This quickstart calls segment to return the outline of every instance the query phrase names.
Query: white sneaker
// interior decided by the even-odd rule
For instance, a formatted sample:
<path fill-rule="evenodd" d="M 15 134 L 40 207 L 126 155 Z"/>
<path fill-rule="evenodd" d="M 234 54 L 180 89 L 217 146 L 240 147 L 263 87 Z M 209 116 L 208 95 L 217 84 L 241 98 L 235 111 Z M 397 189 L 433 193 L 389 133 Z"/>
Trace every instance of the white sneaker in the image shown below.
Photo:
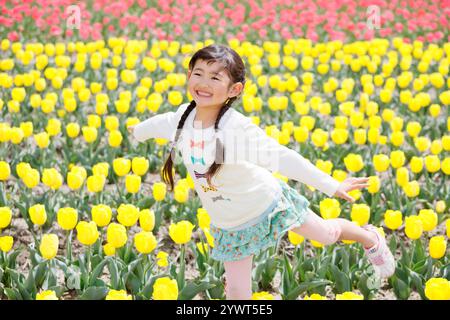
<path fill-rule="evenodd" d="M 377 274 L 384 278 L 388 278 L 394 274 L 396 265 L 394 257 L 387 245 L 385 240 L 379 232 L 377 228 L 372 225 L 367 225 L 362 227 L 368 231 L 375 233 L 378 239 L 378 243 L 372 247 L 368 249 L 364 248 L 365 254 L 367 255 L 368 259 L 373 266 Z"/>

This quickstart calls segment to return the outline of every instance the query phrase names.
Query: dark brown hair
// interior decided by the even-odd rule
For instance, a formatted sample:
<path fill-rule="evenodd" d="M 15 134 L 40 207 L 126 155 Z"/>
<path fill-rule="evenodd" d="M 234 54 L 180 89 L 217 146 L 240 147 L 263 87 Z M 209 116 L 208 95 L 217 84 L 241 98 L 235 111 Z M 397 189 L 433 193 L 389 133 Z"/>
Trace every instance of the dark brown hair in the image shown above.
<path fill-rule="evenodd" d="M 237 52 L 227 46 L 216 44 L 212 44 L 197 51 L 190 60 L 189 65 L 189 70 L 193 70 L 197 60 L 205 60 L 209 64 L 217 61 L 224 65 L 224 69 L 228 74 L 231 80 L 228 89 L 235 83 L 240 82 L 244 85 L 246 80 L 245 77 L 245 66 L 241 58 Z M 175 138 L 171 148 L 169 156 L 166 161 L 162 173 L 162 178 L 166 183 L 170 184 L 171 192 L 174 188 L 174 182 L 172 173 L 173 163 L 175 156 L 175 147 L 180 135 L 185 122 L 189 114 L 196 106 L 195 100 L 192 100 L 186 110 L 181 117 L 177 127 Z M 240 95 L 227 99 L 222 107 L 215 121 L 214 127 L 217 134 L 219 121 L 232 104 Z M 206 173 L 207 182 L 211 187 L 211 180 L 220 168 L 222 164 L 214 162 Z M 221 140 L 216 138 L 216 159 L 225 159 L 225 152 Z"/>

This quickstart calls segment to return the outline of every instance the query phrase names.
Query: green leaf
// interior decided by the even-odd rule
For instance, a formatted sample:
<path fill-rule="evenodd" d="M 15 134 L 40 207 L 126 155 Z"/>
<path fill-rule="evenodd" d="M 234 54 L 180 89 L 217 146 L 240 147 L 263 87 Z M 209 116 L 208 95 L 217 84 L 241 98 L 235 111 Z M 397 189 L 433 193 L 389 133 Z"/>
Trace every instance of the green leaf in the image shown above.
<path fill-rule="evenodd" d="M 161 274 L 163 275 L 158 275 L 150 278 L 149 282 L 145 285 L 143 289 L 140 293 L 142 295 L 148 299 L 151 299 L 153 292 L 153 286 L 156 280 L 159 278 L 166 276 L 167 275 Z"/>
<path fill-rule="evenodd" d="M 395 253 L 397 249 L 397 241 L 395 236 L 393 235 L 390 239 L 389 243 L 389 247 L 392 253 L 395 254 Z"/>
<path fill-rule="evenodd" d="M 325 280 L 315 280 L 309 282 L 303 283 L 299 285 L 291 290 L 290 291 L 287 296 L 287 300 L 292 300 L 297 299 L 298 296 L 302 293 L 306 291 L 311 290 L 317 287 L 323 286 L 329 284 L 331 284 L 331 281 Z"/>
<path fill-rule="evenodd" d="M 13 288 L 4 288 L 5 295 L 7 296 L 9 300 L 23 300 L 21 295 L 18 291 L 17 289 Z"/>
<path fill-rule="evenodd" d="M 35 295 L 37 290 L 35 280 L 35 278 L 33 274 L 34 273 L 34 269 L 32 270 L 30 270 L 28 275 L 27 279 L 24 284 L 24 288 L 26 289 L 28 293 L 33 294 Z"/>
<path fill-rule="evenodd" d="M 140 279 L 133 273 L 130 273 L 125 284 L 127 291 L 129 291 L 134 294 L 136 294 L 140 291 L 141 283 Z"/>
<path fill-rule="evenodd" d="M 46 261 L 43 261 L 36 266 L 34 270 L 35 272 L 34 279 L 35 277 L 35 283 L 36 287 L 40 287 L 42 284 L 45 278 L 45 273 L 47 269 L 47 265 Z"/>
<path fill-rule="evenodd" d="M 103 300 L 107 295 L 109 291 L 110 290 L 106 287 L 88 287 L 80 297 L 81 300 Z"/>
<path fill-rule="evenodd" d="M 179 295 L 179 300 L 192 300 L 197 294 L 213 287 L 214 287 L 214 284 L 212 284 L 207 281 L 202 281 L 197 283 L 195 282 L 187 281 L 187 282 L 185 286 Z"/>
<path fill-rule="evenodd" d="M 108 263 L 108 267 L 110 274 L 111 283 L 111 287 L 116 290 L 120 289 L 119 288 L 119 272 L 116 264 L 114 260 L 112 258 Z"/>
<path fill-rule="evenodd" d="M 61 297 L 65 290 L 65 287 L 60 285 L 61 286 L 54 286 L 47 289 L 49 290 L 53 290 L 55 293 L 57 297 Z"/>
<path fill-rule="evenodd" d="M 335 284 L 335 288 L 338 293 L 342 293 L 347 291 L 351 291 L 351 282 L 349 277 L 345 273 L 341 271 L 334 265 L 330 265 L 331 271 L 332 272 Z"/>
<path fill-rule="evenodd" d="M 411 281 L 414 287 L 417 291 L 423 300 L 427 300 L 427 297 L 425 296 L 424 287 L 424 280 L 422 276 L 415 272 L 411 270 L 410 269 L 410 273 Z"/>
<path fill-rule="evenodd" d="M 105 259 L 97 265 L 90 275 L 89 278 L 89 286 L 93 286 L 95 282 L 103 270 L 104 267 L 108 261 L 109 260 Z"/>

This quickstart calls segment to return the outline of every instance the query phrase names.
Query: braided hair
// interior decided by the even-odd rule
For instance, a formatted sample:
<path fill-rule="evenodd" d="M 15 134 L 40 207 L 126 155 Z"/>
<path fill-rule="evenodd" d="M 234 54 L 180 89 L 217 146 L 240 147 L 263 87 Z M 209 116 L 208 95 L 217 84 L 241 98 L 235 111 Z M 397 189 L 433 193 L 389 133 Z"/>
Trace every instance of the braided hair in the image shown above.
<path fill-rule="evenodd" d="M 221 45 L 214 44 L 203 48 L 196 52 L 190 60 L 189 65 L 190 70 L 194 69 L 195 63 L 198 59 L 205 60 L 209 62 L 219 61 L 225 64 L 225 71 L 229 74 L 231 81 L 229 87 L 235 83 L 240 82 L 244 85 L 246 80 L 245 77 L 245 66 L 239 54 L 229 47 Z M 240 95 L 228 99 L 221 108 L 216 118 L 214 126 L 216 134 L 216 156 L 214 161 L 206 173 L 207 185 L 212 186 L 211 180 L 217 173 L 220 169 L 225 158 L 225 151 L 222 142 L 217 137 L 220 120 L 233 103 Z M 162 172 L 162 178 L 171 188 L 171 192 L 174 188 L 173 169 L 173 160 L 175 157 L 175 147 L 180 135 L 185 122 L 190 113 L 196 106 L 195 100 L 192 100 L 180 119 L 177 126 L 177 131 L 168 157 L 164 165 Z"/>

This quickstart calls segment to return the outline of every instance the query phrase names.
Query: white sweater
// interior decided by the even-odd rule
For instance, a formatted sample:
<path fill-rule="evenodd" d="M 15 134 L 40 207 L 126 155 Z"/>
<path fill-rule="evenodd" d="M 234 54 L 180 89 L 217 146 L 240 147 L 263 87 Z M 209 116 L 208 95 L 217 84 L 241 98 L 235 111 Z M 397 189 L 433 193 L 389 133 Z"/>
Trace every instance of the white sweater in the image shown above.
<path fill-rule="evenodd" d="M 201 200 L 203 206 L 210 215 L 212 224 L 220 228 L 232 228 L 245 223 L 261 215 L 280 194 L 281 190 L 280 184 L 270 171 L 277 172 L 291 179 L 308 184 L 331 197 L 335 194 L 340 182 L 318 168 L 298 153 L 280 144 L 246 116 L 232 108 L 228 109 L 219 122 L 219 130 L 216 134 L 213 126 L 201 130 L 200 121 L 194 121 L 196 113 L 195 107 L 186 119 L 176 146 L 181 152 L 182 159 L 187 169 L 194 181 L 195 189 Z M 136 125 L 134 132 L 134 136 L 137 141 L 143 142 L 150 138 L 164 138 L 174 142 L 177 125 L 189 102 L 179 106 L 175 112 L 168 112 L 156 115 Z M 223 163 L 221 168 L 211 180 L 213 187 L 209 187 L 204 174 L 215 159 L 215 137 L 221 138 L 225 151 L 225 160 L 217 159 L 216 163 Z M 174 164 L 181 159 L 177 155 Z"/>

